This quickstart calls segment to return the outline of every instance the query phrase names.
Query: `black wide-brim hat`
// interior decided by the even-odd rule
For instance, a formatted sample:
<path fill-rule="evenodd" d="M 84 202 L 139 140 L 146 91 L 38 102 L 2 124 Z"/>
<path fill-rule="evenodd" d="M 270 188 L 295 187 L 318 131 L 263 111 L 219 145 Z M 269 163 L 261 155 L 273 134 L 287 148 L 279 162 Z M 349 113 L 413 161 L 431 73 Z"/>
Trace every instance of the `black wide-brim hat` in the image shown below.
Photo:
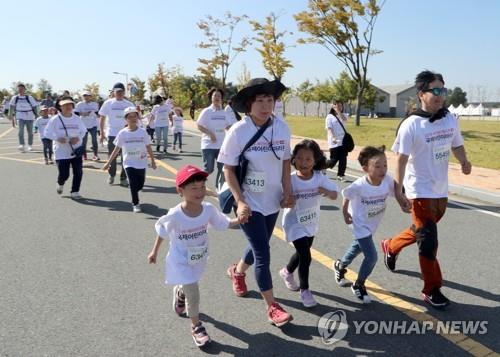
<path fill-rule="evenodd" d="M 247 105 L 248 100 L 252 98 L 257 95 L 266 94 L 272 95 L 275 99 L 279 97 L 287 88 L 278 80 L 269 81 L 268 79 L 264 78 L 254 78 L 247 83 L 244 88 L 239 91 L 232 99 L 231 105 L 233 109 L 239 112 L 243 113 L 247 112 L 246 103 Z"/>

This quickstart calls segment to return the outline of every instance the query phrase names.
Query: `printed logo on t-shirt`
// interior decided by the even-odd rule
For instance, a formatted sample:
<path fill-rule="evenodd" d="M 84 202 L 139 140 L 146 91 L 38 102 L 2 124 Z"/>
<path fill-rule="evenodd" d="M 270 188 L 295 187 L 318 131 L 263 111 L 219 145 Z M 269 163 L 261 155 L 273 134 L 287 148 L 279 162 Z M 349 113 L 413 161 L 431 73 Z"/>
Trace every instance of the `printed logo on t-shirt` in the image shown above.
<path fill-rule="evenodd" d="M 381 214 L 385 211 L 386 207 L 386 200 L 387 196 L 383 196 L 379 195 L 379 196 L 361 197 L 361 202 L 366 208 L 366 218 L 370 219 L 375 217 Z"/>
<path fill-rule="evenodd" d="M 247 151 L 250 152 L 265 152 L 263 153 L 271 152 L 274 150 L 276 153 L 285 151 L 285 140 L 273 140 L 271 149 L 271 143 L 265 140 L 260 140 L 249 148 Z"/>
<path fill-rule="evenodd" d="M 305 200 L 314 198 L 320 195 L 319 191 L 317 187 L 313 188 L 303 189 L 298 189 L 294 190 L 293 195 L 296 200 L 303 199 Z"/>
<path fill-rule="evenodd" d="M 208 226 L 205 225 L 186 230 L 181 230 L 178 237 L 179 240 L 192 240 L 197 239 L 207 234 L 207 227 Z"/>

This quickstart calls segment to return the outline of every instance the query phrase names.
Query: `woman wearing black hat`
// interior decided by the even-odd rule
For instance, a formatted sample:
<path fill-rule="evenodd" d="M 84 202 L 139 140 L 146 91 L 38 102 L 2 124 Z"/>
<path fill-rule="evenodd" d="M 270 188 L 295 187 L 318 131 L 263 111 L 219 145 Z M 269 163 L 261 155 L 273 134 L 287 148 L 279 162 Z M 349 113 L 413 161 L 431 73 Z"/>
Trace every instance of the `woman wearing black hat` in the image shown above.
<path fill-rule="evenodd" d="M 233 284 L 233 290 L 239 297 L 246 294 L 245 272 L 254 262 L 256 280 L 267 307 L 268 320 L 276 326 L 282 326 L 293 318 L 274 300 L 272 280 L 270 270 L 270 251 L 269 242 L 281 207 L 293 207 L 290 178 L 290 130 L 284 121 L 275 119 L 273 115 L 275 100 L 286 88 L 279 80 L 269 81 L 263 78 L 252 79 L 233 99 L 232 104 L 236 111 L 247 113 L 246 117 L 232 126 L 224 140 L 217 160 L 224 164 L 225 178 L 237 203 L 237 215 L 243 219 L 242 229 L 250 244 L 239 262 L 229 267 L 228 274 Z M 257 133 L 261 134 L 243 154 L 248 161 L 248 169 L 241 187 L 236 177 L 235 168 L 246 145 Z"/>

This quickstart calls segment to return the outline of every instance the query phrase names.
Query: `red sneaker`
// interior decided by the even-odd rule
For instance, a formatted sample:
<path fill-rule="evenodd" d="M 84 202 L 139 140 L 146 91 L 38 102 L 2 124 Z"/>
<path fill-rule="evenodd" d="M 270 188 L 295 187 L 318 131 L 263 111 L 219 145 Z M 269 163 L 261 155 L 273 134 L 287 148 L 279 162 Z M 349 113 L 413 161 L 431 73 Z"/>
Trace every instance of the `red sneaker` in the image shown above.
<path fill-rule="evenodd" d="M 275 302 L 268 308 L 267 313 L 269 322 L 274 325 L 278 327 L 280 327 L 286 324 L 293 319 L 292 315 L 287 313 L 278 303 Z"/>
<path fill-rule="evenodd" d="M 239 297 L 241 297 L 245 296 L 248 292 L 248 291 L 245 280 L 246 274 L 244 273 L 237 273 L 236 270 L 236 264 L 232 264 L 227 270 L 227 273 L 228 277 L 232 280 L 233 290 L 235 294 Z"/>

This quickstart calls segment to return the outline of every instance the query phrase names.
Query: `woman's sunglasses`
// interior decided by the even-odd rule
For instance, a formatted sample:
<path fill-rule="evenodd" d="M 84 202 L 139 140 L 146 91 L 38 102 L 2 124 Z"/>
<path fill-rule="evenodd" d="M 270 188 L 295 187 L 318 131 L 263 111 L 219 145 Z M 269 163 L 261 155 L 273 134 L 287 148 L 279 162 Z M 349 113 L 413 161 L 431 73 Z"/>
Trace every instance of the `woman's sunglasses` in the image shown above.
<path fill-rule="evenodd" d="M 444 87 L 439 88 L 437 87 L 435 88 L 430 88 L 422 91 L 425 92 L 430 92 L 435 96 L 446 96 L 448 91 L 448 89 Z"/>

